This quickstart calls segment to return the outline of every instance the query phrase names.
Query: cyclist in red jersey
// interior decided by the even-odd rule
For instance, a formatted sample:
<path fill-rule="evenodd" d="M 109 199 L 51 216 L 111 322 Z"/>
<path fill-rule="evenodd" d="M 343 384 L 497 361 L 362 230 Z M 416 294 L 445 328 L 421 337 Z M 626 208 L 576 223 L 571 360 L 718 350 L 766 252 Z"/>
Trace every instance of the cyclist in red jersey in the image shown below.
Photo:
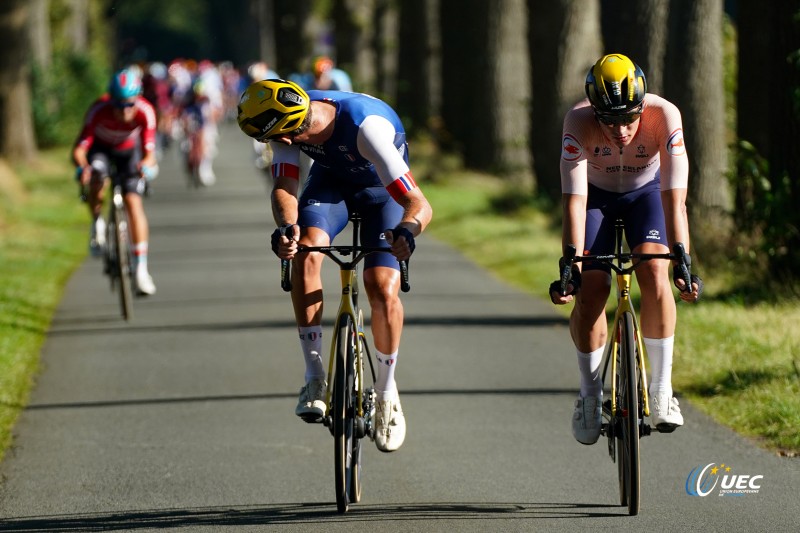
<path fill-rule="evenodd" d="M 611 54 L 603 57 L 590 69 L 585 82 L 587 98 L 575 105 L 565 116 L 562 143 L 561 170 L 563 217 L 563 247 L 573 244 L 587 255 L 613 253 L 615 219 L 624 220 L 626 239 L 633 253 L 668 253 L 671 245 L 677 242 L 683 243 L 689 253 L 690 238 L 685 204 L 688 180 L 688 161 L 684 145 L 680 113 L 674 105 L 659 96 L 646 93 L 646 81 L 643 71 L 623 54 Z M 576 347 L 581 378 L 580 392 L 572 418 L 573 436 L 583 444 L 594 444 L 599 438 L 601 422 L 602 388 L 599 371 L 607 336 L 605 309 L 610 290 L 610 271 L 596 263 L 580 263 L 573 267 L 573 279 L 565 297 L 560 294 L 558 281 L 550 286 L 550 298 L 558 305 L 576 301 L 570 320 L 571 336 Z M 676 306 L 668 276 L 669 260 L 649 260 L 635 271 L 641 291 L 641 317 L 643 337 L 652 373 L 649 390 L 652 400 L 652 424 L 658 428 L 669 432 L 684 424 L 678 402 L 673 396 L 671 376 L 676 315 Z M 703 284 L 699 277 L 692 275 L 692 288 L 686 289 L 684 280 L 672 274 L 683 301 L 694 302 L 699 298 Z"/>
<path fill-rule="evenodd" d="M 134 263 L 137 292 L 144 295 L 155 294 L 156 288 L 147 265 L 149 229 L 142 201 L 147 179 L 155 178 L 158 170 L 156 155 L 156 114 L 152 105 L 142 95 L 142 81 L 138 73 L 131 69 L 123 69 L 114 74 L 109 85 L 108 93 L 97 99 L 88 110 L 83 126 L 73 151 L 73 159 L 78 168 L 78 176 L 82 184 L 89 187 L 88 202 L 93 221 L 91 226 L 90 249 L 93 255 L 99 255 L 104 241 L 105 224 L 101 215 L 108 178 L 118 179 L 124 190 L 124 199 L 130 218 L 134 251 Z"/>

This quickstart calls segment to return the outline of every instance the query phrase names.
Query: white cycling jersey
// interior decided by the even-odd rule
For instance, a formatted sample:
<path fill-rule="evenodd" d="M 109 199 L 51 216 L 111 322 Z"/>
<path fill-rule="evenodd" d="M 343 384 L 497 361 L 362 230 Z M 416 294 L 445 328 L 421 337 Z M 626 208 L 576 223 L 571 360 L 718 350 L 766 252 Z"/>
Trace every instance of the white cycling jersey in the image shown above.
<path fill-rule="evenodd" d="M 688 160 L 685 148 L 680 112 L 675 105 L 661 97 L 647 93 L 645 97 L 639 127 L 631 143 L 623 148 L 615 145 L 605 132 L 608 128 L 599 123 L 588 100 L 584 99 L 573 107 L 565 116 L 563 128 L 561 159 L 560 163 L 562 192 L 566 194 L 588 195 L 588 182 L 604 190 L 620 193 L 635 190 L 660 177 L 662 190 L 688 188 Z"/>

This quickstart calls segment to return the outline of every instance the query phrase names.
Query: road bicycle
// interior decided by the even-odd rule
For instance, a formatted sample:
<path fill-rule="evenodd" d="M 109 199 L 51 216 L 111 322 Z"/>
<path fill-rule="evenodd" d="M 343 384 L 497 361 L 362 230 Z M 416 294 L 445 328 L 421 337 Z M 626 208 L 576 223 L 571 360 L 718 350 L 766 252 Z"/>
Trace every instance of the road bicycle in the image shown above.
<path fill-rule="evenodd" d="M 684 244 L 676 243 L 673 247 L 673 253 L 659 254 L 636 254 L 623 251 L 623 224 L 621 220 L 615 222 L 616 240 L 615 253 L 606 255 L 589 255 L 577 256 L 575 246 L 569 245 L 561 262 L 561 294 L 566 295 L 567 286 L 570 280 L 573 263 L 596 261 L 608 266 L 615 272 L 617 284 L 617 306 L 609 333 L 609 340 L 604 353 L 602 379 L 603 385 L 610 385 L 610 392 L 602 406 L 602 417 L 601 434 L 607 437 L 609 458 L 618 465 L 620 505 L 627 506 L 630 515 L 638 515 L 640 508 L 640 438 L 651 434 L 652 427 L 644 422 L 644 418 L 650 416 L 644 347 L 636 313 L 631 299 L 632 273 L 643 262 L 654 259 L 666 259 L 676 261 L 687 287 L 692 287 Z M 674 432 L 674 426 L 655 429 L 661 432 Z"/>
<path fill-rule="evenodd" d="M 122 185 L 117 182 L 112 189 L 107 218 L 105 243 L 102 249 L 104 275 L 108 275 L 111 290 L 118 293 L 121 315 L 127 321 L 132 320 L 134 313 L 133 308 L 134 288 L 133 252 L 128 213 L 124 201 L 124 195 Z M 85 202 L 87 198 L 87 192 L 85 187 L 81 186 L 81 199 Z"/>
<path fill-rule="evenodd" d="M 373 385 L 368 386 L 365 377 L 365 359 L 369 365 L 371 384 L 376 381 L 376 373 L 365 331 L 363 313 L 358 304 L 359 289 L 358 278 L 358 265 L 364 258 L 373 253 L 391 251 L 390 247 L 366 247 L 358 245 L 360 219 L 357 214 L 350 214 L 349 219 L 352 223 L 353 241 L 352 246 L 300 246 L 297 253 L 320 252 L 336 262 L 340 269 L 341 297 L 334 328 L 329 361 L 326 400 L 326 411 L 321 421 L 330 431 L 334 438 L 335 489 L 337 508 L 340 513 L 347 512 L 350 503 L 360 502 L 362 490 L 362 438 L 367 437 L 374 439 L 373 415 L 377 396 Z M 281 285 L 284 291 L 292 291 L 290 261 L 281 259 Z M 410 290 L 407 261 L 401 261 L 401 290 L 406 293 Z M 350 260 L 342 259 L 349 256 Z"/>

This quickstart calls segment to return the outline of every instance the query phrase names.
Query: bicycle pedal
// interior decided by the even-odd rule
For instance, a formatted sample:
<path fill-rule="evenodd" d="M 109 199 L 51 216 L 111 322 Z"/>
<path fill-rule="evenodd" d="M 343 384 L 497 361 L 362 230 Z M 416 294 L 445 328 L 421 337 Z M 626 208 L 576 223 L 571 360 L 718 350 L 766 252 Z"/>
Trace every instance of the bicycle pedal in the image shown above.
<path fill-rule="evenodd" d="M 656 430 L 661 433 L 673 433 L 678 426 L 677 425 L 669 424 L 660 424 L 656 426 Z"/>
<path fill-rule="evenodd" d="M 309 413 L 310 414 L 305 414 L 298 416 L 305 422 L 311 424 L 318 423 L 322 423 L 323 421 L 323 417 L 318 415 Z"/>

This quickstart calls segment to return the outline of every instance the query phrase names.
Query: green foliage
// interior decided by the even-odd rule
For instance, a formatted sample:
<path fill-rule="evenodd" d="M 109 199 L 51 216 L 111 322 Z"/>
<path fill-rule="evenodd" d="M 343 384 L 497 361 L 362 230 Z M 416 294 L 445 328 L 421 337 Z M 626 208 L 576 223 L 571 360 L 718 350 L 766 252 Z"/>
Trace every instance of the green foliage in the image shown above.
<path fill-rule="evenodd" d="M 0 226 L 0 263 L 3 269 L 3 281 L 0 285 L 0 459 L 11 441 L 11 427 L 26 403 L 38 366 L 40 353 L 54 310 L 60 299 L 64 284 L 76 266 L 85 258 L 88 215 L 85 207 L 77 200 L 74 182 L 70 178 L 71 170 L 62 149 L 40 152 L 35 168 L 20 169 L 20 180 L 25 193 L 15 196 L 0 194 L 0 210 L 3 214 L 3 222 Z"/>
<path fill-rule="evenodd" d="M 33 65 L 32 102 L 36 138 L 39 146 L 44 148 L 71 144 L 79 132 L 86 111 L 91 102 L 103 92 L 110 74 L 101 62 L 85 55 L 79 55 L 56 52 L 53 57 L 51 66 L 45 71 L 37 65 Z"/>
<path fill-rule="evenodd" d="M 761 156 L 751 143 L 740 139 L 737 148 L 737 172 L 732 178 L 737 191 L 737 223 L 742 235 L 741 243 L 737 251 L 738 259 L 750 266 L 747 273 L 753 284 L 769 284 L 775 281 L 786 283 L 795 277 L 797 254 L 792 243 L 800 239 L 800 229 L 796 224 L 796 200 L 793 196 L 791 180 L 787 173 L 776 177 L 770 175 L 769 162 Z"/>

